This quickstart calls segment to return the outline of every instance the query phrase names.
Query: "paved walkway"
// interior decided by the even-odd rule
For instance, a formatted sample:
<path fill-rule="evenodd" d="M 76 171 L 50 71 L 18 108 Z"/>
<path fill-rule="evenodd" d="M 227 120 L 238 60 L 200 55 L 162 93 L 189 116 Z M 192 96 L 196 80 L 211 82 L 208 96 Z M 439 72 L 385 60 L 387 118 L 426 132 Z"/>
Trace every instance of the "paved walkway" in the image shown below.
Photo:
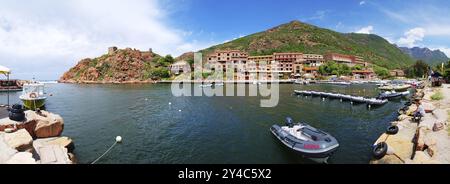
<path fill-rule="evenodd" d="M 441 163 L 449 164 L 450 162 L 450 137 L 448 131 L 444 130 L 442 131 L 436 132 L 433 136 L 436 140 L 438 145 L 437 147 L 438 149 L 436 157 L 437 160 L 441 161 Z M 448 116 L 450 112 L 450 84 L 445 84 L 443 87 L 441 92 L 443 93 L 444 97 L 444 99 L 436 103 L 436 105 L 441 107 L 439 108 L 444 110 L 441 114 L 441 119 L 445 119 L 446 116 L 448 121 L 450 118 Z M 449 126 L 448 124 L 447 127 Z"/>

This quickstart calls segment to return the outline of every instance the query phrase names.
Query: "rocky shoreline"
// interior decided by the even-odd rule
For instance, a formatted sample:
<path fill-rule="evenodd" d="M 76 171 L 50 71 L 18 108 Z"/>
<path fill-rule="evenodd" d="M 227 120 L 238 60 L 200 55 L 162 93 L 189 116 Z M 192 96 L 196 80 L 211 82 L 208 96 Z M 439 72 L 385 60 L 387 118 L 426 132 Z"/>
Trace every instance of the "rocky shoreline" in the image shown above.
<path fill-rule="evenodd" d="M 0 164 L 73 164 L 77 162 L 73 151 L 75 148 L 73 140 L 67 137 L 61 137 L 64 127 L 64 122 L 61 116 L 45 111 L 41 111 L 40 113 L 33 111 L 25 111 L 26 120 L 22 122 L 12 121 L 8 117 L 0 120 Z"/>
<path fill-rule="evenodd" d="M 390 135 L 385 133 L 373 144 L 376 145 L 384 141 L 388 146 L 387 154 L 382 158 L 378 160 L 374 160 L 370 161 L 370 164 L 450 164 L 450 135 L 447 130 L 449 125 L 450 115 L 450 85 L 447 84 L 440 88 L 424 87 L 426 88 L 417 90 L 415 97 L 421 99 L 423 105 L 428 112 L 425 117 L 424 116 L 420 122 L 420 124 L 413 122 L 411 115 L 418 107 L 414 104 L 410 105 L 398 118 L 398 120 L 391 123 L 393 126 L 397 126 L 399 130 L 395 135 Z M 432 100 L 431 96 L 438 91 L 440 91 L 445 95 L 444 99 L 438 100 Z"/>

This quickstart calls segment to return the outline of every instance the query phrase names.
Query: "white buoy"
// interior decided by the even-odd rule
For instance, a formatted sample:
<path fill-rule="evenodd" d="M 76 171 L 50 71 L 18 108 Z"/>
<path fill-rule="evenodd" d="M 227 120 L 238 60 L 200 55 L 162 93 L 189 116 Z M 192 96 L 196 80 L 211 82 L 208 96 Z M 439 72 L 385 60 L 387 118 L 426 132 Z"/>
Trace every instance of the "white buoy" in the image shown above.
<path fill-rule="evenodd" d="M 169 105 L 172 105 L 171 101 L 170 103 L 169 101 Z"/>
<path fill-rule="evenodd" d="M 324 101 L 325 101 L 325 98 L 321 99 Z"/>
<path fill-rule="evenodd" d="M 182 112 L 181 108 L 179 111 L 180 112 Z"/>
<path fill-rule="evenodd" d="M 122 141 L 122 137 L 121 136 L 117 136 L 116 138 L 116 142 L 119 143 L 123 142 Z"/>
<path fill-rule="evenodd" d="M 343 102 L 343 99 L 340 99 L 340 102 Z"/>
<path fill-rule="evenodd" d="M 353 105 L 353 102 L 350 103 Z"/>
<path fill-rule="evenodd" d="M 145 101 L 148 101 L 148 98 L 145 98 Z"/>
<path fill-rule="evenodd" d="M 371 107 L 370 103 L 368 106 L 369 110 Z"/>

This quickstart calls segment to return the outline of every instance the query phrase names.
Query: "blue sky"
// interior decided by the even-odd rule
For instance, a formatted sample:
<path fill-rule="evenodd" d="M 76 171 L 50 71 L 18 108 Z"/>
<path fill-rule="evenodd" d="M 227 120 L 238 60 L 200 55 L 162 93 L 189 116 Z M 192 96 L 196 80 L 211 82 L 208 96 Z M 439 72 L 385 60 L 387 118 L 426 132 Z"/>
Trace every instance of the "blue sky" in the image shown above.
<path fill-rule="evenodd" d="M 289 0 L 229 0 L 225 1 L 211 0 L 69 0 L 62 1 L 54 0 L 0 0 L 0 65 L 4 65 L 12 69 L 14 78 L 57 79 L 64 72 L 74 65 L 82 58 L 98 56 L 106 52 L 108 46 L 130 47 L 145 50 L 151 48 L 158 53 L 177 55 L 189 51 L 194 51 L 267 29 L 293 20 L 297 20 L 341 32 L 356 32 L 368 34 L 377 34 L 398 45 L 411 47 L 416 46 L 440 49 L 450 56 L 450 20 L 447 15 L 450 10 L 450 1 L 442 0 L 429 0 L 425 1 L 413 0 L 317 0 L 313 1 Z"/>

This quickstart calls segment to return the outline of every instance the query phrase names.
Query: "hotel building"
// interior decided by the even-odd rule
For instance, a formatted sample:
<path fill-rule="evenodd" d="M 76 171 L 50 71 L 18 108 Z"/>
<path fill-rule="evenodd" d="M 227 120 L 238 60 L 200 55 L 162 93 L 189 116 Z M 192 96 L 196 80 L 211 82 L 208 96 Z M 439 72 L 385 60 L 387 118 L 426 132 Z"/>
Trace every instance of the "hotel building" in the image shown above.
<path fill-rule="evenodd" d="M 222 71 L 226 74 L 227 70 L 233 71 L 234 69 L 234 80 L 248 80 L 249 74 L 248 70 L 247 72 L 247 67 L 248 53 L 237 50 L 221 50 L 217 51 L 213 52 L 215 53 L 209 55 L 207 58 L 207 62 L 209 66 L 212 71 Z"/>
<path fill-rule="evenodd" d="M 360 65 L 367 66 L 367 64 L 368 63 L 364 62 L 364 58 L 359 56 L 348 55 L 333 53 L 328 53 L 330 54 L 326 54 L 324 58 L 327 61 L 334 61 L 338 63 L 345 64 L 346 64 L 351 67 L 352 67 L 359 64 Z"/>

